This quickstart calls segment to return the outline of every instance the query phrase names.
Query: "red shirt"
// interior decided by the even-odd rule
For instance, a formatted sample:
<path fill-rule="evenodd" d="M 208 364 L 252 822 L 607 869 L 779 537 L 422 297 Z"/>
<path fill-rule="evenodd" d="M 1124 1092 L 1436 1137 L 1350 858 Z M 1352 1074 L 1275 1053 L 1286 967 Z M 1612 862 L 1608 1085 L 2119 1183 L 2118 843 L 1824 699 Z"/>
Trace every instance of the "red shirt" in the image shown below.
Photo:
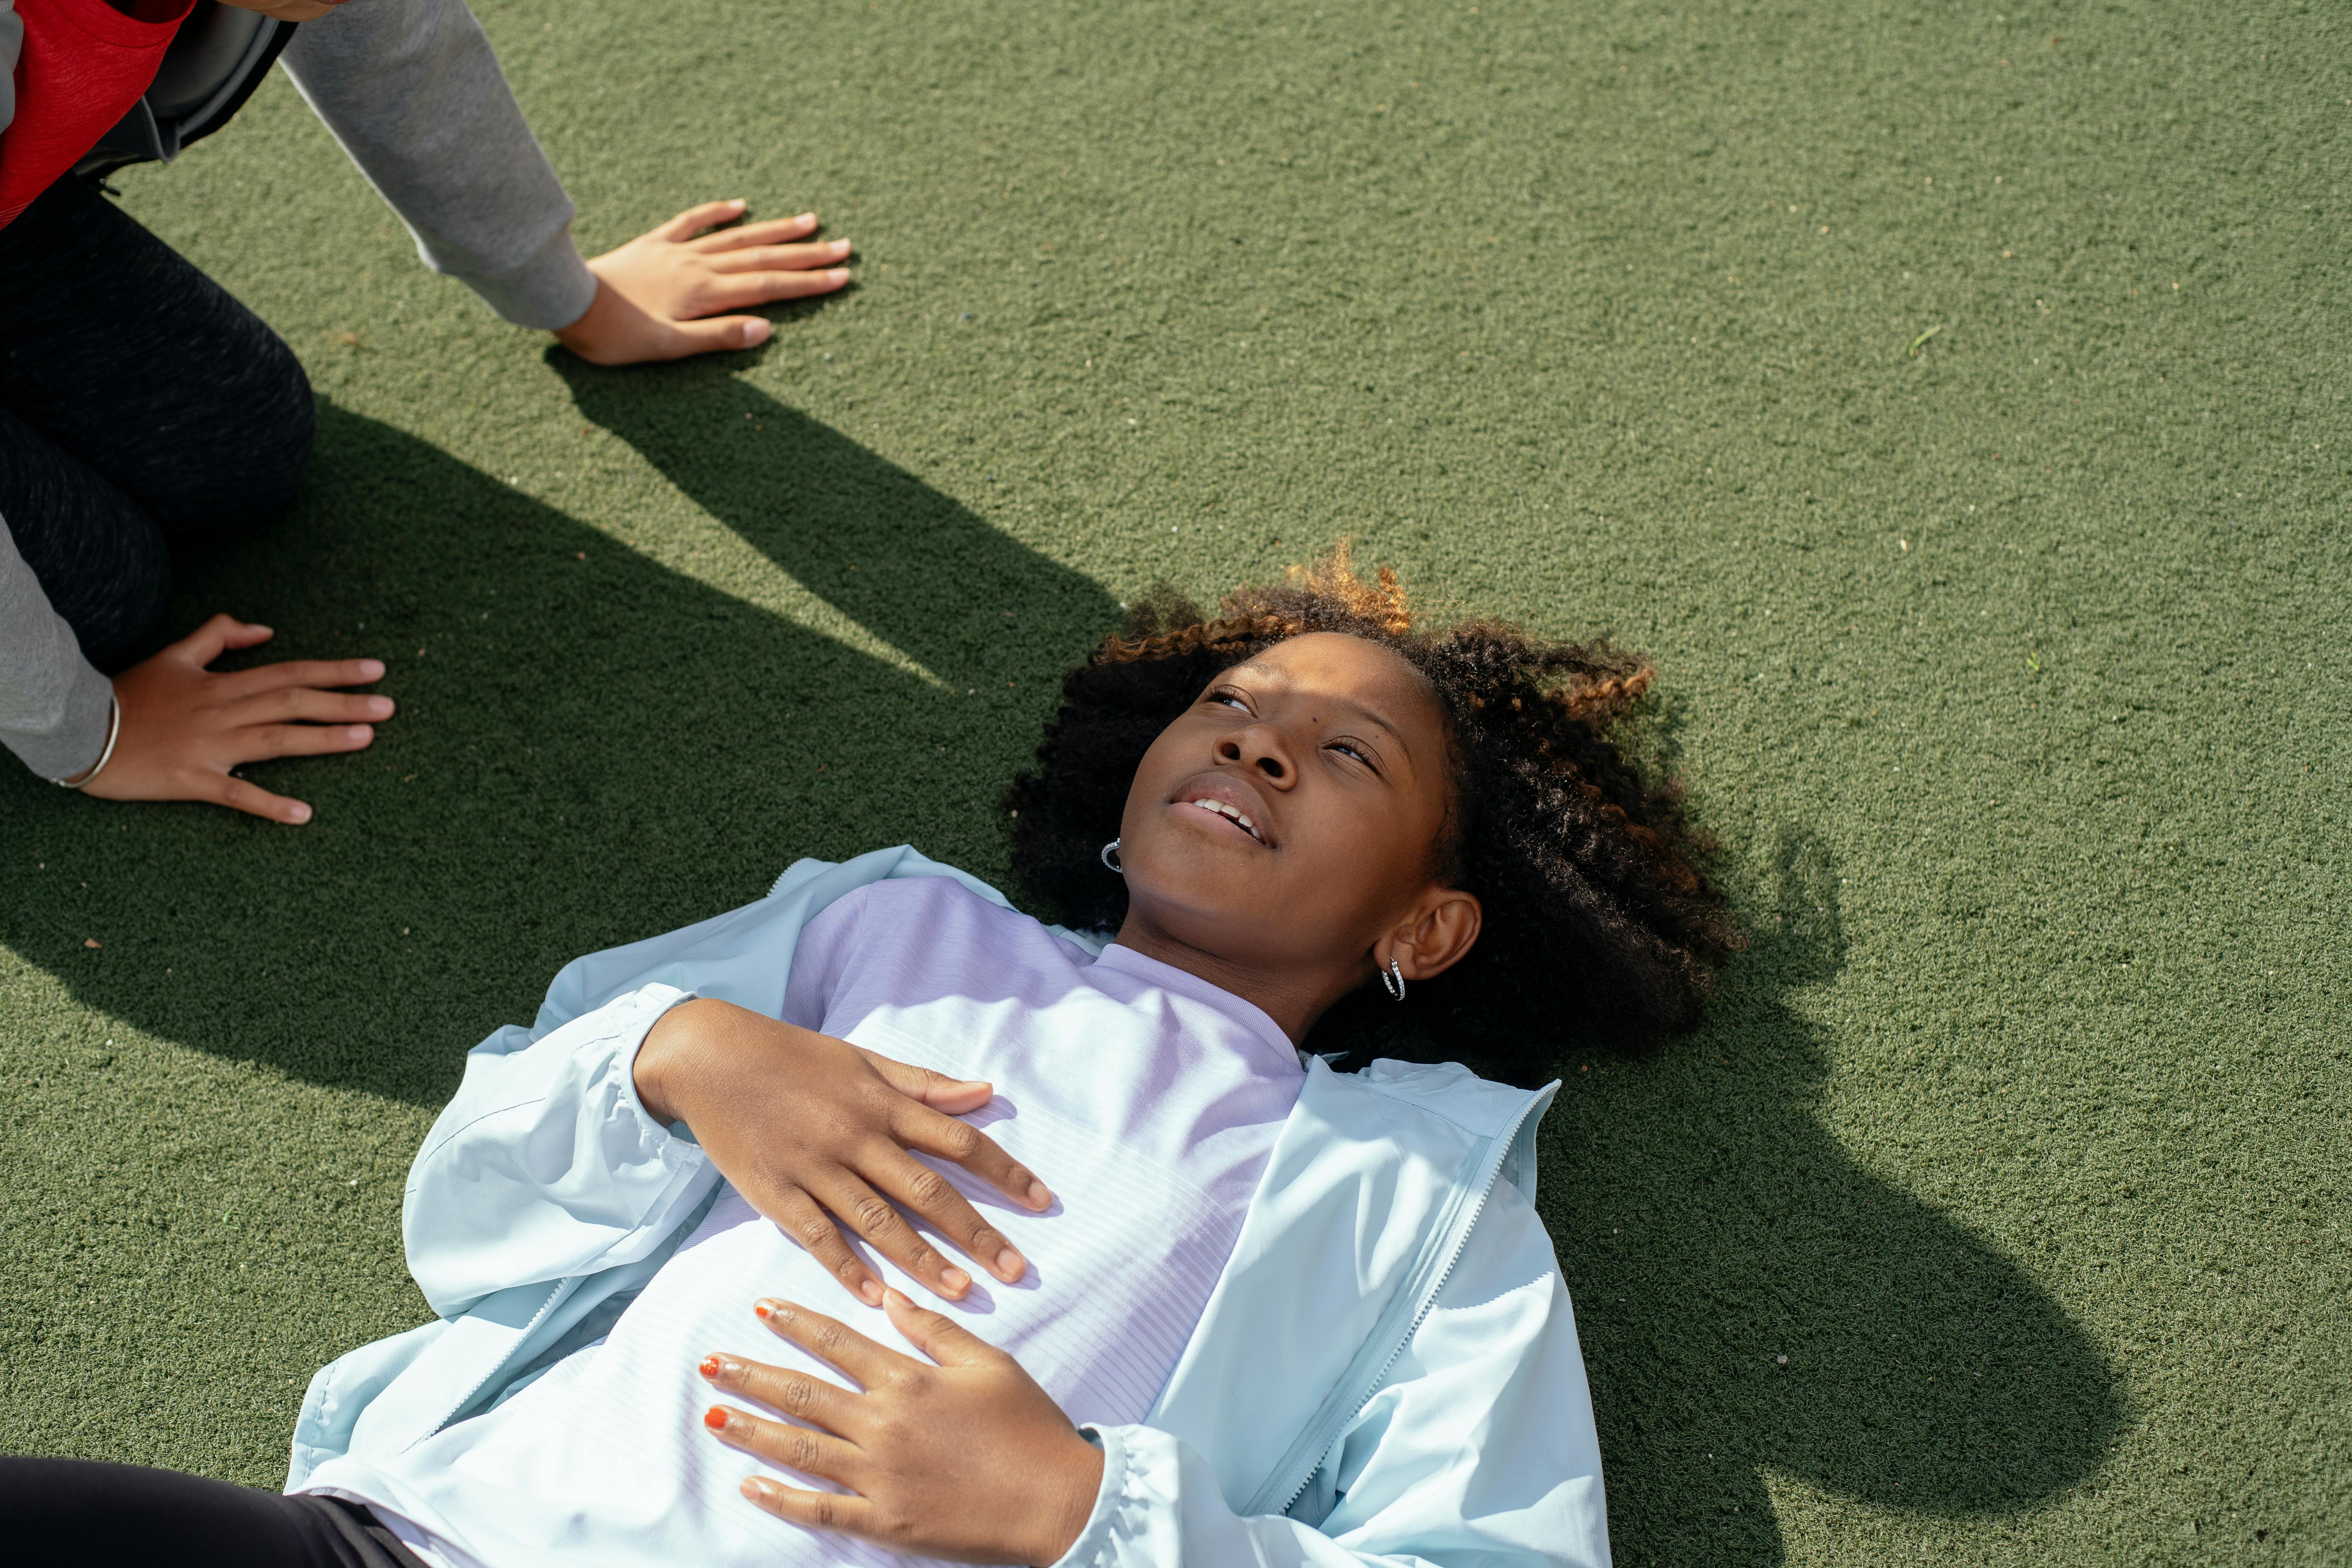
<path fill-rule="evenodd" d="M 137 102 L 152 81 L 166 48 L 194 0 L 126 0 L 131 15 L 102 0 L 16 0 L 23 29 L 22 49 L 15 72 L 15 119 L 0 135 L 0 227 L 11 222 L 58 177 L 68 173 Z"/>

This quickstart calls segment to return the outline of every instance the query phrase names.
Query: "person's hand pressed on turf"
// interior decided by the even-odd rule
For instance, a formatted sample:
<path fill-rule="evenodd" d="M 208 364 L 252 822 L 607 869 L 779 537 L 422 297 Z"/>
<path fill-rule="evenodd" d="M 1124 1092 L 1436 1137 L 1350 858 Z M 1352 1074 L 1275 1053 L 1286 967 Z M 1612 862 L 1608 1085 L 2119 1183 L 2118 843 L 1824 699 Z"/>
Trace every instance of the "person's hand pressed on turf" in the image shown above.
<path fill-rule="evenodd" d="M 112 679 L 121 726 L 113 753 L 83 788 L 90 795 L 117 800 L 190 800 L 212 802 L 288 824 L 304 824 L 313 814 L 307 804 L 266 791 L 231 773 L 246 763 L 278 757 L 357 751 L 373 742 L 373 722 L 392 717 L 395 704 L 388 698 L 331 690 L 381 679 L 384 667 L 375 659 L 284 662 L 233 673 L 216 673 L 206 668 L 226 651 L 257 646 L 274 636 L 270 628 L 216 614 L 194 633 Z"/>
<path fill-rule="evenodd" d="M 957 1163 L 1034 1212 L 1049 1207 L 1053 1197 L 1034 1175 L 957 1115 L 985 1106 L 993 1092 L 986 1082 L 954 1080 L 717 999 L 697 998 L 672 1008 L 647 1032 L 632 1069 L 640 1102 L 659 1123 L 685 1122 L 717 1167 L 746 1201 L 803 1247 L 854 1294 L 876 1307 L 884 1301 L 883 1280 L 843 1237 L 842 1225 L 946 1300 L 961 1300 L 971 1289 L 971 1277 L 939 1252 L 894 1205 L 919 1215 L 1000 1280 L 1020 1280 L 1028 1264 L 939 1172 L 908 1153 L 913 1149 Z"/>
<path fill-rule="evenodd" d="M 763 1476 L 745 1479 L 741 1495 L 765 1510 L 807 1527 L 842 1531 L 914 1555 L 989 1563 L 1048 1564 L 1066 1555 L 1086 1525 L 1101 1483 L 1103 1456 L 1013 1357 L 893 1289 L 886 1300 L 890 1322 L 937 1365 L 901 1354 L 831 1319 L 784 1300 L 763 1300 L 754 1309 L 773 1331 L 856 1379 L 864 1392 L 849 1391 L 825 1380 L 732 1355 L 714 1354 L 700 1363 L 701 1374 L 718 1390 L 790 1415 L 806 1426 L 786 1424 L 729 1406 L 711 1406 L 705 1424 L 722 1441 L 785 1468 L 849 1489 L 849 1495 L 799 1489 Z"/>
<path fill-rule="evenodd" d="M 675 359 L 702 353 L 754 347 L 771 336 L 771 322 L 759 316 L 725 313 L 835 291 L 849 282 L 850 241 L 803 242 L 819 227 L 815 214 L 719 229 L 744 215 L 745 203 L 731 199 L 694 206 L 646 234 L 587 262 L 599 285 L 588 311 L 555 334 L 570 351 L 596 364 L 612 365 Z"/>

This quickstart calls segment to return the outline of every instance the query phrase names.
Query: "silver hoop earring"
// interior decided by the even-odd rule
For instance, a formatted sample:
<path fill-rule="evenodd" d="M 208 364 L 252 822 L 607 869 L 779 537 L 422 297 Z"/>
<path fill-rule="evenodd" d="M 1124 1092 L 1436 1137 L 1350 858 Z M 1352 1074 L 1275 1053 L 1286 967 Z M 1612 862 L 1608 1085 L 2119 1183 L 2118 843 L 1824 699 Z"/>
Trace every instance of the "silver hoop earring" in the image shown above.
<path fill-rule="evenodd" d="M 1392 956 L 1387 970 L 1381 973 L 1379 977 L 1384 990 L 1393 1001 L 1401 1003 L 1405 999 L 1406 984 L 1396 959 Z"/>
<path fill-rule="evenodd" d="M 1099 856 L 1102 863 L 1109 871 L 1124 876 L 1123 865 L 1116 858 L 1121 842 L 1120 838 L 1115 838 L 1102 847 Z"/>

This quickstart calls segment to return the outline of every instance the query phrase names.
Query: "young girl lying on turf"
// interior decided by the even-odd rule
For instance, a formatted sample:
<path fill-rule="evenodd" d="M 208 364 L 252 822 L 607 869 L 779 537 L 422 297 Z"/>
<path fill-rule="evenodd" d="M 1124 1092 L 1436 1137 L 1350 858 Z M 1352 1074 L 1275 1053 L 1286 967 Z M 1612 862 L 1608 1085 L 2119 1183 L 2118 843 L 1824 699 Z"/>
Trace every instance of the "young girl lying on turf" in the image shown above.
<path fill-rule="evenodd" d="M 1078 926 L 1118 929 L 1109 946 L 1029 919 L 982 884 L 903 848 L 791 868 L 766 900 L 678 933 L 578 961 L 559 976 L 536 1025 L 486 1040 L 411 1173 L 404 1224 L 411 1267 L 441 1321 L 351 1353 L 317 1375 L 302 1407 L 287 1499 L 158 1473 L 45 1460 L 6 1462 L 7 1529 L 70 1524 L 79 1556 L 146 1560 L 101 1544 L 131 1517 L 173 1521 L 172 1563 L 212 1531 L 247 1564 L 845 1564 L 913 1556 L 1040 1564 L 1606 1563 L 1601 1464 L 1566 1287 L 1532 1205 L 1534 1123 L 1549 1097 L 1444 1066 L 1368 1058 L 1373 1030 L 1411 1016 L 1529 1082 L 1566 1035 L 1644 1037 L 1693 1024 L 1711 969 L 1736 941 L 1668 790 L 1644 779 L 1608 737 L 1649 672 L 1604 644 L 1549 645 L 1491 621 L 1416 631 L 1392 576 L 1359 580 L 1342 555 L 1284 586 L 1237 592 L 1214 619 L 1161 603 L 1068 678 L 1060 718 L 1007 799 L 1023 887 Z M 825 1210 L 869 1242 L 878 1262 L 845 1244 Z M 917 1284 L 948 1300 L 935 1313 L 901 1292 Z"/>

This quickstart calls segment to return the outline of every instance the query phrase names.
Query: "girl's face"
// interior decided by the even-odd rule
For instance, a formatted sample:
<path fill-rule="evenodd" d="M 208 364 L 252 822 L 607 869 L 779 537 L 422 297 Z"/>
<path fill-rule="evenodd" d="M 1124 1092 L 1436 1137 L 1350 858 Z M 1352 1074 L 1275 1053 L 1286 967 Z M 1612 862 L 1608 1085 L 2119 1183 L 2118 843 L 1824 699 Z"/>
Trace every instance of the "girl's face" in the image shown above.
<path fill-rule="evenodd" d="M 1149 749 L 1135 775 L 1122 818 L 1120 852 L 1130 900 L 1121 942 L 1213 978 L 1256 1001 L 1297 1037 L 1321 1011 L 1395 958 L 1407 981 L 1427 977 L 1457 960 L 1477 935 L 1477 900 L 1441 882 L 1436 868 L 1451 786 L 1444 712 L 1427 679 L 1392 650 L 1345 634 L 1297 636 L 1219 675 Z"/>

